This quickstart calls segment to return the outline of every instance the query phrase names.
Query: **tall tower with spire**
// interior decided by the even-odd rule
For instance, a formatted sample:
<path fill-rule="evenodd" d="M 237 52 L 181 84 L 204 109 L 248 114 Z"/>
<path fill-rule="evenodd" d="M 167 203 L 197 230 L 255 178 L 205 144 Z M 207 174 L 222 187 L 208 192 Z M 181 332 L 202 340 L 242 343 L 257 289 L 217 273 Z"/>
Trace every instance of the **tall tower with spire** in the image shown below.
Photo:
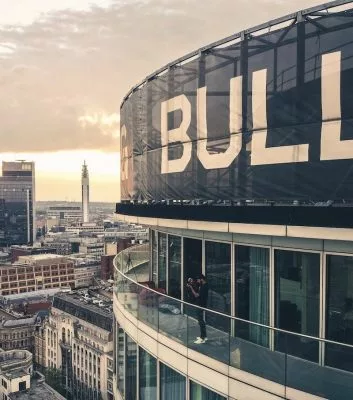
<path fill-rule="evenodd" d="M 83 223 L 85 223 L 89 222 L 89 179 L 88 168 L 86 163 L 85 160 L 82 169 L 81 183 L 82 185 L 82 219 Z"/>

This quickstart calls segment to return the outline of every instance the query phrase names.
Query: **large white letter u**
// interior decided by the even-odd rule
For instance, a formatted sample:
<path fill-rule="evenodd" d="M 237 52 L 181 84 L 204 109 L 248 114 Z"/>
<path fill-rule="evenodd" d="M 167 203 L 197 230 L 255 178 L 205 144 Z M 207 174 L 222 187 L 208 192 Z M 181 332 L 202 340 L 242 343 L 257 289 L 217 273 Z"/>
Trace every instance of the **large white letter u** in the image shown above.
<path fill-rule="evenodd" d="M 229 110 L 230 114 L 229 118 L 230 140 L 228 148 L 223 152 L 219 152 L 210 154 L 207 148 L 207 126 L 206 103 L 206 87 L 199 88 L 197 91 L 197 153 L 199 159 L 205 169 L 214 169 L 227 168 L 238 155 L 241 149 L 242 143 L 242 76 L 235 77 L 230 80 L 230 103 Z"/>

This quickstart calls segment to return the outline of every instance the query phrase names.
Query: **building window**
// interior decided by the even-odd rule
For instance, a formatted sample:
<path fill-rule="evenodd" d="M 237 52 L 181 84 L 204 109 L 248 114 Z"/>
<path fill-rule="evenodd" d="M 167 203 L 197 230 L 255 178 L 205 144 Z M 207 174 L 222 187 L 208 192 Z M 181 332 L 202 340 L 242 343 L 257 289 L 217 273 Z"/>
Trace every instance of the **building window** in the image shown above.
<path fill-rule="evenodd" d="M 208 300 L 207 307 L 214 310 L 219 311 L 223 313 L 230 314 L 231 310 L 231 244 L 225 243 L 206 241 L 205 244 L 205 274 L 209 285 Z M 212 313 L 207 313 L 207 324 L 229 331 L 229 321 L 223 317 L 220 317 Z"/>
<path fill-rule="evenodd" d="M 276 327 L 286 330 L 311 336 L 319 337 L 319 331 L 320 267 L 320 255 L 315 253 L 281 250 L 275 250 L 275 290 L 276 294 L 275 303 L 275 319 Z M 293 335 L 287 335 L 281 334 L 276 336 L 276 348 L 281 351 L 306 359 L 317 362 L 318 360 L 318 342 Z"/>
<path fill-rule="evenodd" d="M 126 334 L 126 356 L 125 363 L 126 361 L 125 370 L 125 398 L 131 400 L 136 399 L 136 391 L 137 369 L 137 346 L 135 342 Z"/>
<path fill-rule="evenodd" d="M 157 363 L 155 358 L 147 352 L 141 348 L 139 348 L 139 400 L 152 400 L 157 399 Z"/>
<path fill-rule="evenodd" d="M 326 316 L 326 338 L 333 341 L 340 342 L 353 345 L 353 256 L 347 256 L 327 255 L 326 259 L 327 281 L 326 291 L 327 295 Z M 330 344 L 326 344 L 326 364 L 336 368 L 344 369 L 353 372 L 353 352 L 351 348 Z"/>
<path fill-rule="evenodd" d="M 197 239 L 183 238 L 183 248 L 184 252 L 183 256 L 184 270 L 184 282 L 186 282 L 188 278 L 195 278 L 202 273 L 202 241 Z M 188 297 L 188 291 L 184 291 L 184 301 L 191 301 Z"/>
<path fill-rule="evenodd" d="M 160 400 L 186 400 L 186 378 L 180 374 L 176 371 L 168 367 L 162 363 L 160 363 Z"/>
<path fill-rule="evenodd" d="M 244 246 L 235 246 L 235 309 L 236 317 L 265 325 L 269 325 L 269 249 L 265 248 Z M 241 322 L 237 322 L 236 336 L 264 346 L 268 346 L 269 342 L 269 334 L 268 329 Z"/>
<path fill-rule="evenodd" d="M 158 233 L 158 287 L 164 289 L 166 289 L 166 281 L 167 277 L 166 277 L 167 245 L 167 235 L 164 233 Z"/>
<path fill-rule="evenodd" d="M 226 398 L 214 392 L 209 389 L 198 384 L 192 381 L 190 381 L 190 400 L 225 400 Z"/>
<path fill-rule="evenodd" d="M 168 266 L 169 270 L 168 285 L 168 294 L 175 298 L 181 299 L 181 278 L 182 280 L 181 271 L 181 237 L 176 236 L 172 235 L 168 235 Z"/>
<path fill-rule="evenodd" d="M 157 232 L 158 231 L 152 230 L 152 275 L 151 280 L 157 284 L 157 272 L 158 254 L 158 236 Z"/>

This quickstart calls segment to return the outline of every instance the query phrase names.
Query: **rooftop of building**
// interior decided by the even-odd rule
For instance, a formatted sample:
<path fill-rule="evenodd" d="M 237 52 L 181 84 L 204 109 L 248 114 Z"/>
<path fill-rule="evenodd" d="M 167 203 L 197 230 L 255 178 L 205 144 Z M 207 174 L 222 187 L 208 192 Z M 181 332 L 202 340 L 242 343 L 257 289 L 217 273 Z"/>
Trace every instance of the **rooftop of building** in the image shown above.
<path fill-rule="evenodd" d="M 55 295 L 56 293 L 60 292 L 61 288 L 53 288 L 51 289 L 43 289 L 32 292 L 28 292 L 16 294 L 6 295 L 8 296 L 2 296 L 2 299 L 8 302 L 14 302 L 18 301 L 22 302 L 23 301 L 37 299 L 41 299 L 51 297 Z M 0 312 L 0 316 L 1 318 L 1 314 Z"/>
<path fill-rule="evenodd" d="M 34 325 L 37 321 L 38 316 L 36 315 L 33 316 L 28 318 L 14 319 L 10 319 L 1 321 L 0 325 L 0 329 L 3 328 L 18 328 L 26 326 L 30 326 Z"/>
<path fill-rule="evenodd" d="M 10 313 L 2 309 L 0 309 L 0 319 L 3 320 L 9 320 L 16 319 L 16 317 Z"/>
<path fill-rule="evenodd" d="M 81 207 L 79 206 L 49 206 L 49 211 L 61 210 L 74 211 L 81 211 Z"/>
<path fill-rule="evenodd" d="M 31 379 L 31 387 L 27 391 L 14 393 L 9 396 L 10 400 L 20 399 L 23 400 L 64 400 L 66 399 L 44 382 L 44 379 Z"/>
<path fill-rule="evenodd" d="M 34 246 L 24 245 L 14 245 L 10 246 L 10 248 L 11 250 L 16 249 L 30 251 L 34 251 L 47 250 L 49 249 L 44 246 L 40 246 L 32 245 Z"/>
<path fill-rule="evenodd" d="M 98 306 L 94 304 L 87 304 L 83 299 L 83 298 L 76 294 L 68 294 L 60 293 L 55 296 L 53 300 L 53 307 L 65 312 L 71 315 L 103 329 L 110 332 L 112 331 L 113 316 L 112 312 Z"/>
<path fill-rule="evenodd" d="M 18 370 L 16 371 L 10 372 L 8 373 L 4 373 L 3 376 L 6 377 L 7 380 L 12 380 L 17 378 L 21 378 L 29 374 L 26 372 L 22 370 Z"/>
<path fill-rule="evenodd" d="M 21 365 L 18 364 L 22 362 L 24 363 L 28 362 L 32 360 L 32 353 L 26 350 L 14 349 L 16 350 L 12 350 L 4 351 L 0 353 L 0 369 L 1 373 L 5 373 L 9 375 L 9 376 L 14 374 L 18 371 L 21 371 Z"/>
<path fill-rule="evenodd" d="M 48 253 L 46 254 L 38 254 L 22 256 L 19 257 L 19 261 L 20 259 L 24 260 L 24 259 L 32 261 L 39 261 L 53 259 L 65 258 L 65 256 L 60 255 L 56 254 Z"/>

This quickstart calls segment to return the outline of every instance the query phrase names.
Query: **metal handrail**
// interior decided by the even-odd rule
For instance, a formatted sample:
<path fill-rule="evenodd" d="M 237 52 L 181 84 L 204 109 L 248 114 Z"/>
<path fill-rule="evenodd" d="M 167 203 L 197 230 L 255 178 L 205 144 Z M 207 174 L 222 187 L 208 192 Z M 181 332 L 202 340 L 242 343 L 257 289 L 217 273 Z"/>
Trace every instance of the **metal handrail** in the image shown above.
<path fill-rule="evenodd" d="M 304 17 L 313 16 L 322 16 L 321 11 L 328 11 L 329 9 L 345 5 L 353 2 L 353 0 L 334 0 L 321 5 L 298 11 L 287 15 L 247 29 L 224 38 L 202 47 L 183 56 L 175 60 L 156 70 L 130 89 L 121 102 L 120 109 L 131 94 L 141 87 L 147 82 L 153 80 L 156 76 L 161 74 L 171 68 L 190 59 L 199 55 L 204 52 L 233 41 L 237 39 L 244 40 L 247 36 L 267 28 L 271 28 L 289 21 L 293 20 L 296 22 L 302 21 Z M 337 13 L 342 15 L 342 12 Z M 346 13 L 347 9 L 343 12 Z"/>
<path fill-rule="evenodd" d="M 170 299 L 175 302 L 185 305 L 189 307 L 196 308 L 208 313 L 211 313 L 232 320 L 246 323 L 252 325 L 264 328 L 280 333 L 288 334 L 299 337 L 303 338 L 322 342 L 335 345 L 342 346 L 353 349 L 353 345 L 348 344 L 334 341 L 327 339 L 299 333 L 289 331 L 255 322 L 244 319 L 226 314 L 190 303 L 187 302 L 180 299 L 177 299 L 166 294 L 163 294 L 155 290 L 135 281 L 123 273 L 117 268 L 116 261 L 119 256 L 126 251 L 133 249 L 133 247 L 124 250 L 117 254 L 113 262 L 115 268 L 117 272 L 127 280 L 140 287 L 144 289 L 154 293 L 159 296 Z"/>

